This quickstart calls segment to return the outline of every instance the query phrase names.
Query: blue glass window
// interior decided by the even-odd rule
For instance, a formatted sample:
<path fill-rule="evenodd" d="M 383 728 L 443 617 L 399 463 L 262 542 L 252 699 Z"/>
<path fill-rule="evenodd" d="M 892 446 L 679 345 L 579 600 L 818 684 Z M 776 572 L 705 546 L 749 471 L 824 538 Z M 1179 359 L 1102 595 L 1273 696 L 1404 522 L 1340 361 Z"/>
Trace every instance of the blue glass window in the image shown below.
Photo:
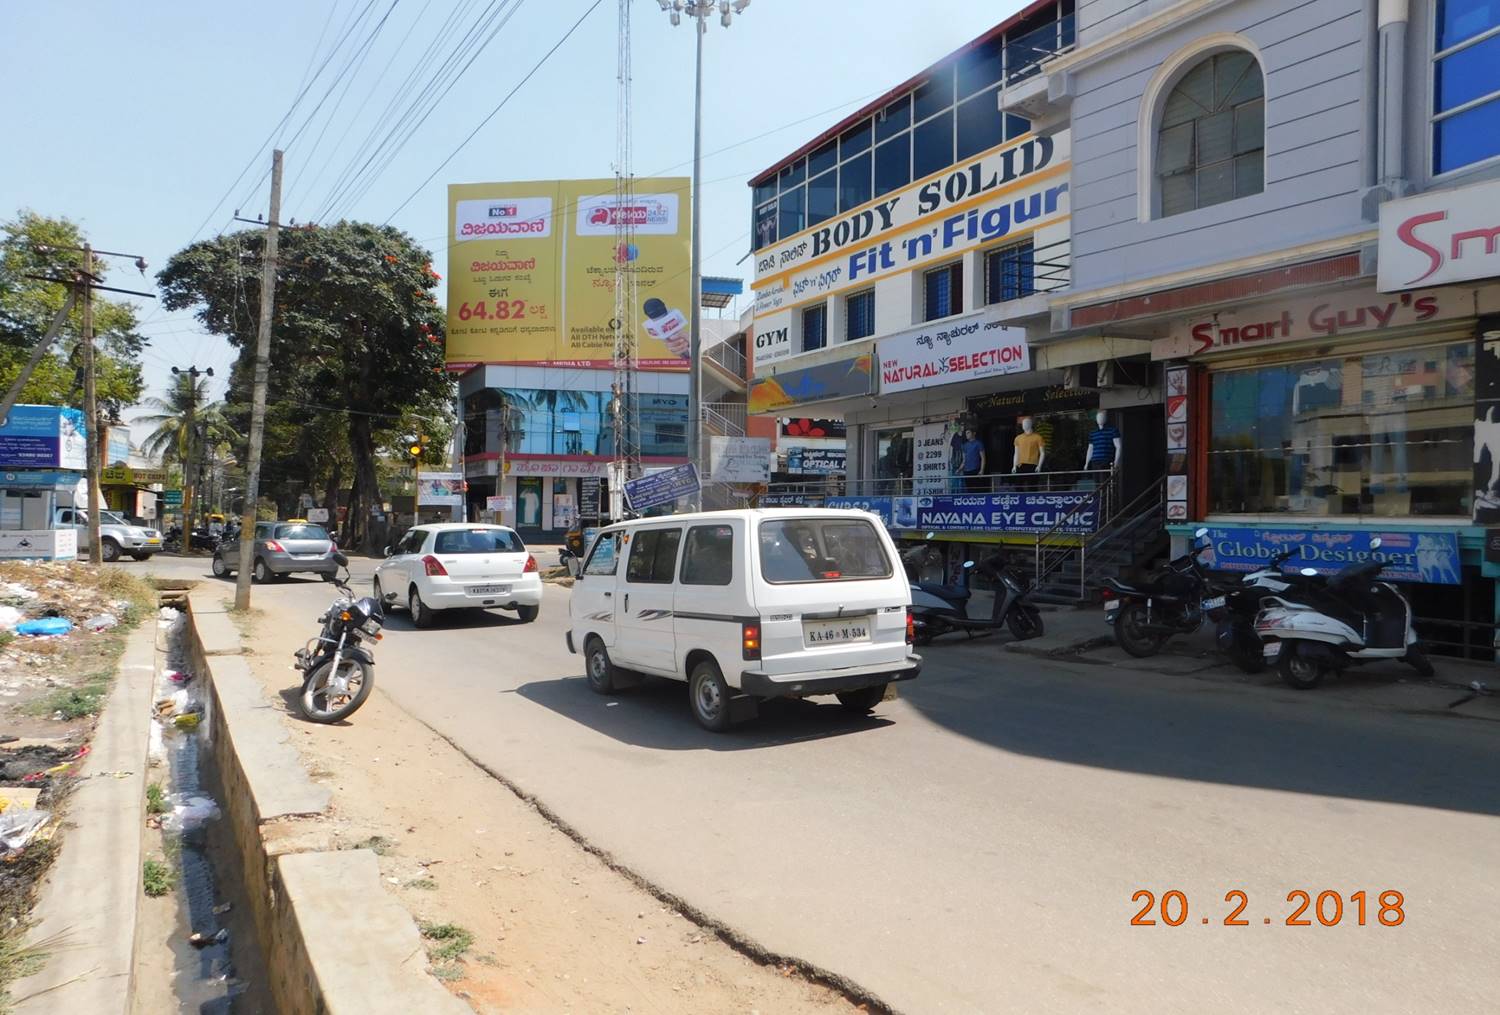
<path fill-rule="evenodd" d="M 826 304 L 820 304 L 804 309 L 802 313 L 802 347 L 804 352 L 823 348 L 826 344 L 827 337 L 826 322 Z"/>
<path fill-rule="evenodd" d="M 1434 112 L 1443 112 L 1500 90 L 1500 35 L 1496 35 L 1456 52 L 1438 61 L 1434 76 Z"/>
<path fill-rule="evenodd" d="M 875 326 L 875 291 L 870 289 L 848 296 L 846 302 L 846 327 L 845 341 L 852 341 L 868 337 L 874 334 Z"/>
<path fill-rule="evenodd" d="M 1439 175 L 1500 156 L 1500 68 L 1500 0 L 1437 0 L 1435 15 L 1432 110 L 1432 172 Z"/>
<path fill-rule="evenodd" d="M 1443 173 L 1495 157 L 1500 156 L 1500 96 L 1491 101 L 1438 121 L 1434 126 L 1433 160 L 1435 173 Z"/>
<path fill-rule="evenodd" d="M 840 169 L 840 212 L 846 212 L 869 201 L 872 196 L 872 179 L 871 156 L 868 152 L 843 163 Z"/>
<path fill-rule="evenodd" d="M 988 252 L 985 258 L 986 283 L 985 304 L 992 304 L 1017 299 L 1031 294 L 1035 291 L 1034 278 L 1034 252 L 1032 242 L 1027 242 Z"/>
<path fill-rule="evenodd" d="M 1500 23 L 1500 0 L 1438 0 L 1436 7 L 1436 50 L 1441 52 Z"/>
<path fill-rule="evenodd" d="M 963 306 L 963 291 L 961 262 L 954 263 L 926 272 L 924 276 L 924 319 L 930 321 L 960 313 Z"/>

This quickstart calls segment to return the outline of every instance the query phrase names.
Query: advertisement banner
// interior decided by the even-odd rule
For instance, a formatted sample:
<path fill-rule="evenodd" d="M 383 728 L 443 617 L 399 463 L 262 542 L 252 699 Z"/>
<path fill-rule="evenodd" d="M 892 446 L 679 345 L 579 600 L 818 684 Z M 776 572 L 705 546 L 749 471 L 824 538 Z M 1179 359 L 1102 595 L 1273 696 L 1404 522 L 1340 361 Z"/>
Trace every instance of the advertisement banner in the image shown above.
<path fill-rule="evenodd" d="M 0 559 L 15 560 L 35 559 L 58 560 L 72 560 L 77 558 L 77 530 L 70 527 L 59 529 L 31 530 L 14 529 L 0 530 Z"/>
<path fill-rule="evenodd" d="M 729 483 L 767 483 L 770 477 L 770 440 L 766 438 L 714 436 L 710 438 L 710 477 L 712 482 Z"/>
<path fill-rule="evenodd" d="M 105 429 L 105 445 L 106 453 L 103 465 L 110 466 L 119 466 L 128 465 L 129 461 L 131 445 L 131 437 L 130 430 L 123 426 L 110 426 Z"/>
<path fill-rule="evenodd" d="M 913 488 L 917 494 L 940 494 L 948 490 L 951 469 L 953 424 L 945 422 L 936 422 L 917 425 L 913 432 Z"/>
<path fill-rule="evenodd" d="M 1500 276 L 1500 219 L 1495 210 L 1500 207 L 1500 181 L 1488 181 L 1464 187 L 1440 190 L 1382 203 L 1379 209 L 1379 231 L 1377 289 L 1385 294 L 1419 285 L 1430 286 Z"/>
<path fill-rule="evenodd" d="M 15 405 L 0 425 L 0 468 L 77 469 L 86 469 L 86 441 L 83 411 L 74 408 L 40 405 Z"/>
<path fill-rule="evenodd" d="M 786 472 L 797 474 L 830 475 L 846 473 L 847 469 L 847 449 L 840 447 L 812 447 L 801 445 L 786 446 Z"/>
<path fill-rule="evenodd" d="M 490 496 L 486 497 L 486 510 L 493 512 L 505 512 L 514 510 L 514 498 L 507 495 L 500 496 Z"/>
<path fill-rule="evenodd" d="M 1007 327 L 999 322 L 1000 307 L 937 326 L 926 325 L 879 340 L 878 346 L 881 363 L 881 393 L 891 393 L 1029 371 L 1031 363 L 1024 329 Z"/>
<path fill-rule="evenodd" d="M 695 493 L 702 488 L 695 466 L 690 463 L 628 481 L 623 485 L 627 501 L 632 510 L 643 511 L 649 508 L 671 503 L 682 497 Z"/>
<path fill-rule="evenodd" d="M 780 436 L 784 438 L 819 438 L 844 439 L 847 435 L 847 427 L 843 420 L 808 418 L 784 418 L 778 421 Z"/>
<path fill-rule="evenodd" d="M 645 178 L 634 181 L 635 192 L 623 207 L 615 200 L 613 179 L 449 185 L 449 249 L 447 363 L 456 369 L 481 363 L 609 368 L 617 329 L 614 290 L 617 264 L 623 263 L 634 276 L 639 305 L 632 308 L 640 367 L 649 370 L 687 370 L 692 292 L 689 268 L 690 211 L 686 178 Z M 615 238 L 616 224 L 624 218 L 633 227 L 633 241 L 621 248 Z"/>
<path fill-rule="evenodd" d="M 418 483 L 418 506 L 457 506 L 462 504 L 465 483 L 462 476 L 456 473 L 422 472 Z"/>
<path fill-rule="evenodd" d="M 586 477 L 579 480 L 579 511 L 581 516 L 585 518 L 597 518 L 600 513 L 600 504 L 601 482 L 598 477 Z"/>
<path fill-rule="evenodd" d="M 553 494 L 553 511 L 552 528 L 570 529 L 579 519 L 573 495 Z"/>
<path fill-rule="evenodd" d="M 1092 533 L 1098 524 L 1096 503 L 1092 492 L 1019 492 L 1001 494 L 916 497 L 916 528 L 934 531 L 984 531 L 1041 533 L 1053 530 L 1073 534 Z M 1066 517 L 1067 523 L 1058 527 Z"/>
<path fill-rule="evenodd" d="M 902 530 L 915 528 L 918 516 L 916 506 L 917 497 L 900 496 L 849 497 L 826 497 L 825 507 L 859 510 L 877 514 L 887 528 Z"/>
<path fill-rule="evenodd" d="M 1324 575 L 1332 575 L 1347 566 L 1378 559 L 1387 563 L 1378 578 L 1393 581 L 1456 585 L 1461 583 L 1461 560 L 1457 534 L 1453 531 L 1411 532 L 1386 532 L 1358 528 L 1301 530 L 1246 527 L 1207 526 L 1211 549 L 1199 557 L 1207 568 L 1245 573 L 1263 568 L 1271 556 L 1295 546 L 1299 552 L 1285 564 L 1285 570 L 1312 568 Z M 1382 544 L 1373 550 L 1370 543 L 1378 537 Z"/>
<path fill-rule="evenodd" d="M 875 372 L 875 356 L 868 353 L 850 359 L 831 362 L 753 380 L 748 395 L 749 413 L 765 414 L 797 405 L 849 397 L 866 396 L 874 394 Z"/>

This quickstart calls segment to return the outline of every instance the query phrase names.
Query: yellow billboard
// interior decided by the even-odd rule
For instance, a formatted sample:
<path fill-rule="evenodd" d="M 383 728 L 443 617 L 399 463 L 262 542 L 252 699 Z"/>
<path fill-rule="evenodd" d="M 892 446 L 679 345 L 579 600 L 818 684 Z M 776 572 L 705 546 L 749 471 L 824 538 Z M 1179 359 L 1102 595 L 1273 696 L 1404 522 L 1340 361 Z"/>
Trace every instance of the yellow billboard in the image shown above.
<path fill-rule="evenodd" d="M 622 261 L 635 276 L 637 295 L 633 312 L 640 367 L 651 370 L 687 370 L 691 305 L 689 181 L 685 178 L 648 178 L 634 180 L 634 194 L 621 206 L 612 179 L 449 185 L 449 255 L 447 289 L 447 365 L 453 370 L 481 364 L 610 367 L 617 333 L 614 291 L 617 265 Z M 633 241 L 620 250 L 615 228 L 622 215 L 634 226 Z"/>

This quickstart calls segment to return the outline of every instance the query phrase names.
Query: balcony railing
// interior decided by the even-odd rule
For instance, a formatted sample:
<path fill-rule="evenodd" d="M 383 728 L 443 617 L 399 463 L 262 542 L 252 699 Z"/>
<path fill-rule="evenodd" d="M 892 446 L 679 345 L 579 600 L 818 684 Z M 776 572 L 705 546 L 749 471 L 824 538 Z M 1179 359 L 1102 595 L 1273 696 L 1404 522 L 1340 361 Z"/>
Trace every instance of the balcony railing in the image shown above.
<path fill-rule="evenodd" d="M 768 493 L 775 495 L 805 495 L 811 497 L 837 496 L 856 497 L 991 494 L 1026 492 L 1040 493 L 1091 492 L 1110 481 L 1111 474 L 1102 470 L 1068 470 L 1021 474 L 1017 473 L 999 473 L 948 477 L 940 490 L 927 486 L 919 490 L 911 477 L 848 479 L 841 475 L 810 477 L 803 481 L 769 484 Z"/>
<path fill-rule="evenodd" d="M 720 342 L 704 350 L 704 357 L 732 375 L 742 380 L 747 378 L 747 366 L 746 357 L 733 344 L 726 342 Z"/>
<path fill-rule="evenodd" d="M 708 402 L 701 405 L 701 417 L 706 435 L 729 436 L 745 436 L 747 421 L 747 405 L 742 402 Z"/>

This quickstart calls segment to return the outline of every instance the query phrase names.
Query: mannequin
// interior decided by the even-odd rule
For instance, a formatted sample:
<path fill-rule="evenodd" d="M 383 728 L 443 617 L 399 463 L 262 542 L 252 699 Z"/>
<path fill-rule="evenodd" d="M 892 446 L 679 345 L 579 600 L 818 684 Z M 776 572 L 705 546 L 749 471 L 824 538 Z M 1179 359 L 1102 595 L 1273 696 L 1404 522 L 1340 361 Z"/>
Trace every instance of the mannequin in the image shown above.
<path fill-rule="evenodd" d="M 1095 415 L 1096 429 L 1089 434 L 1085 466 L 1086 470 L 1112 471 L 1118 467 L 1122 451 L 1122 439 L 1117 429 L 1108 424 L 1107 412 L 1100 410 Z"/>
<path fill-rule="evenodd" d="M 1029 474 L 1039 472 L 1045 460 L 1046 454 L 1045 442 L 1041 435 L 1035 432 L 1033 419 L 1028 416 L 1021 419 L 1022 432 L 1014 438 L 1013 466 L 1012 471 L 1019 474 Z"/>
<path fill-rule="evenodd" d="M 986 470 L 986 453 L 983 443 L 978 439 L 976 430 L 972 427 L 965 428 L 963 441 L 960 447 L 961 457 L 961 468 L 966 492 L 984 492 L 985 480 L 981 477 Z"/>

